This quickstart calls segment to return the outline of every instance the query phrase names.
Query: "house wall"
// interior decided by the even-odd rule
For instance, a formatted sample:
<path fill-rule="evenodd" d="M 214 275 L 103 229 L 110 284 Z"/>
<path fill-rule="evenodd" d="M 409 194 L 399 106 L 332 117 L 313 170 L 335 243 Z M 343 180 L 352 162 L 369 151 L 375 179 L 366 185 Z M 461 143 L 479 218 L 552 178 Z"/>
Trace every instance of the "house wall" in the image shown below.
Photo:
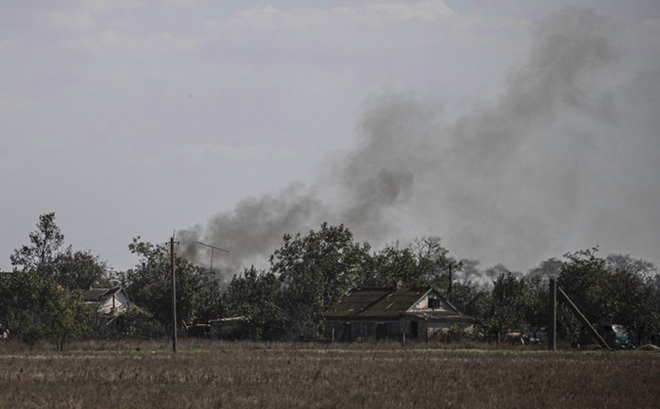
<path fill-rule="evenodd" d="M 385 338 L 398 339 L 402 339 L 404 332 L 407 339 L 414 339 L 413 334 L 413 322 L 417 323 L 417 339 L 423 340 L 427 338 L 432 338 L 442 332 L 449 331 L 452 326 L 456 325 L 464 331 L 469 332 L 473 331 L 473 324 L 468 322 L 444 322 L 416 321 L 405 317 L 400 320 L 388 320 L 353 321 L 331 320 L 326 321 L 324 336 L 329 339 L 333 339 L 338 342 L 345 341 L 354 341 L 367 338 L 376 338 L 377 334 L 378 324 L 384 324 L 387 330 Z"/>
<path fill-rule="evenodd" d="M 129 299 L 123 291 L 120 291 L 112 297 L 110 297 L 102 303 L 99 307 L 99 312 L 106 314 L 109 314 L 113 312 L 113 297 L 115 298 L 114 304 L 115 312 L 125 312 L 131 304 Z"/>
<path fill-rule="evenodd" d="M 400 320 L 356 320 L 352 321 L 332 320 L 326 321 L 324 337 L 338 341 L 355 341 L 360 339 L 376 337 L 379 324 L 385 325 L 386 331 L 385 338 L 397 338 L 402 337 L 404 332 L 409 339 L 411 330 L 411 323 L 409 319 L 405 318 Z"/>
<path fill-rule="evenodd" d="M 426 330 L 430 339 L 440 334 L 440 333 L 449 331 L 454 325 L 458 326 L 462 330 L 466 332 L 471 333 L 474 328 L 474 324 L 467 322 L 430 322 L 426 324 Z"/>

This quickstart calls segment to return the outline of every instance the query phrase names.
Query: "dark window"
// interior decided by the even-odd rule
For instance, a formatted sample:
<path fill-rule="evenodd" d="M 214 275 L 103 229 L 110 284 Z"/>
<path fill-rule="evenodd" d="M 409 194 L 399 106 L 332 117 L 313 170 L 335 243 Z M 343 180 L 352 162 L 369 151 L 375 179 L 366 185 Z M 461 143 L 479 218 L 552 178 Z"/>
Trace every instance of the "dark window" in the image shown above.
<path fill-rule="evenodd" d="M 411 338 L 413 338 L 415 339 L 419 337 L 419 331 L 418 322 L 412 322 L 411 329 Z"/>
<path fill-rule="evenodd" d="M 429 298 L 428 301 L 428 307 L 431 309 L 435 309 L 440 308 L 440 300 L 431 298 Z"/>
<path fill-rule="evenodd" d="M 382 339 L 387 338 L 387 324 L 385 323 L 378 323 L 376 326 L 376 339 Z"/>

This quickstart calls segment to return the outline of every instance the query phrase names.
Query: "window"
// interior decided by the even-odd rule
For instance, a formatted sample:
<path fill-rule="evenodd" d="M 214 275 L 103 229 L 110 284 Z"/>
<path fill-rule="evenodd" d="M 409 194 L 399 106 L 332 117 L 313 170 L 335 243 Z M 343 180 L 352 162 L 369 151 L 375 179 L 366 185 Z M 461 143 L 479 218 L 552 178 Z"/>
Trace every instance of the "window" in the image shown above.
<path fill-rule="evenodd" d="M 431 309 L 436 309 L 440 308 L 440 300 L 431 298 L 429 298 L 428 301 L 428 308 Z"/>

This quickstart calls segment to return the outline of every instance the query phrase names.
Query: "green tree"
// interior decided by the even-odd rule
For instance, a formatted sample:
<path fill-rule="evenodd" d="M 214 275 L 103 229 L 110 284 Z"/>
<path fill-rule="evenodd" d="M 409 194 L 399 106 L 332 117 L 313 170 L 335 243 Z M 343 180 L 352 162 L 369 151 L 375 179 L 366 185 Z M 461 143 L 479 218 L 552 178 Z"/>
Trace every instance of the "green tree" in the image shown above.
<path fill-rule="evenodd" d="M 110 272 L 111 270 L 107 263 L 98 256 L 93 255 L 90 251 L 73 251 L 71 245 L 68 248 L 58 254 L 55 258 L 52 263 L 51 273 L 54 280 L 63 286 L 69 289 L 88 289 L 92 287 L 108 287 L 111 285 Z"/>
<path fill-rule="evenodd" d="M 365 264 L 365 283 L 372 286 L 390 286 L 398 282 L 408 287 L 435 285 L 441 288 L 447 288 L 449 277 L 450 267 L 453 273 L 459 272 L 462 264 L 448 256 L 448 250 L 441 245 L 441 238 L 434 236 L 415 239 L 411 245 L 401 249 L 398 242 L 387 246 L 374 254 Z"/>
<path fill-rule="evenodd" d="M 130 251 L 138 256 L 139 262 L 135 267 L 119 275 L 119 279 L 135 303 L 153 315 L 154 319 L 166 326 L 171 325 L 171 255 L 168 247 L 164 245 L 155 245 L 151 243 L 142 241 L 137 237 L 129 246 Z M 211 278 L 207 277 L 203 268 L 195 266 L 183 257 L 175 256 L 177 316 L 179 324 L 202 321 L 210 317 L 216 311 L 222 311 L 221 299 L 214 297 L 220 294 L 219 283 Z"/>
<path fill-rule="evenodd" d="M 494 286 L 492 292 L 492 301 L 489 313 L 484 323 L 490 334 L 501 334 L 514 331 L 526 331 L 528 326 L 526 318 L 529 300 L 527 282 L 526 278 L 520 278 L 512 272 L 508 272 L 500 274 L 494 282 Z"/>
<path fill-rule="evenodd" d="M 62 350 L 66 341 L 78 337 L 88 330 L 88 324 L 91 312 L 87 305 L 82 301 L 80 293 L 69 291 L 46 276 L 39 274 L 32 274 L 24 272 L 3 275 L 0 280 L 0 326 L 4 327 L 12 337 L 20 338 L 31 347 L 38 341 L 44 339 L 51 339 L 56 342 L 58 349 Z"/>
<path fill-rule="evenodd" d="M 287 333 L 286 316 L 281 306 L 282 298 L 282 282 L 273 272 L 259 271 L 252 267 L 245 270 L 241 276 L 234 276 L 229 285 L 225 296 L 228 313 L 234 316 L 241 316 L 248 319 L 247 330 L 252 338 L 262 340 L 272 340 L 282 338 Z"/>
<path fill-rule="evenodd" d="M 276 250 L 270 258 L 271 272 L 278 276 L 284 285 L 282 305 L 292 326 L 296 326 L 305 332 L 315 332 L 322 323 L 322 313 L 353 287 L 360 285 L 363 281 L 363 270 L 365 263 L 369 258 L 370 245 L 355 243 L 351 231 L 343 225 L 333 227 L 324 222 L 318 231 L 311 230 L 305 237 L 300 234 L 283 236 L 283 246 Z"/>
<path fill-rule="evenodd" d="M 558 283 L 591 323 L 606 324 L 621 324 L 634 331 L 638 332 L 643 339 L 646 334 L 656 334 L 660 328 L 660 295 L 655 284 L 658 269 L 651 263 L 624 255 L 610 255 L 605 259 L 597 257 L 598 247 L 566 254 L 567 261 L 563 263 L 558 279 Z M 567 335 L 575 338 L 574 331 Z"/>
<path fill-rule="evenodd" d="M 609 254 L 606 259 L 607 268 L 611 275 L 609 282 L 614 291 L 610 292 L 614 298 L 613 306 L 614 310 L 614 321 L 625 325 L 630 329 L 637 332 L 642 342 L 652 334 L 657 334 L 660 330 L 660 295 L 655 285 L 655 281 L 659 274 L 658 270 L 653 263 L 626 255 Z"/>
<path fill-rule="evenodd" d="M 49 277 L 68 289 L 87 289 L 93 286 L 109 286 L 110 267 L 98 256 L 92 255 L 90 251 L 73 251 L 71 245 L 63 250 L 64 236 L 55 221 L 55 213 L 48 213 L 40 216 L 37 225 L 37 230 L 29 234 L 30 244 L 22 246 L 14 251 L 10 257 L 12 265 L 21 271 L 41 274 Z"/>
<path fill-rule="evenodd" d="M 411 245 L 411 249 L 415 255 L 417 265 L 418 275 L 423 280 L 422 285 L 437 285 L 443 287 L 447 285 L 449 279 L 448 274 L 458 272 L 463 264 L 448 256 L 448 250 L 441 245 L 441 238 L 436 236 L 429 236 L 431 237 L 416 238 Z"/>
<path fill-rule="evenodd" d="M 453 286 L 451 302 L 460 312 L 476 319 L 478 323 L 483 323 L 487 318 L 490 312 L 490 308 L 492 301 L 490 292 L 473 284 L 469 281 L 465 283 L 455 283 Z"/>
<path fill-rule="evenodd" d="M 417 258 L 413 252 L 409 247 L 399 248 L 398 243 L 386 246 L 386 247 L 372 255 L 365 265 L 364 270 L 364 284 L 369 286 L 382 287 L 392 286 L 396 283 L 400 283 L 405 286 L 412 287 L 424 285 L 427 279 L 422 275 L 422 271 L 418 266 Z"/>
<path fill-rule="evenodd" d="M 548 323 L 549 293 L 549 287 L 548 280 L 539 275 L 529 275 L 524 278 L 525 290 L 525 318 L 528 328 L 539 330 L 543 327 L 546 327 Z"/>
<path fill-rule="evenodd" d="M 13 266 L 32 271 L 43 272 L 43 270 L 51 268 L 53 260 L 57 255 L 64 241 L 64 236 L 55 222 L 55 213 L 48 213 L 39 216 L 39 221 L 37 224 L 37 230 L 29 234 L 30 244 L 22 246 L 11 254 L 10 259 Z"/>
<path fill-rule="evenodd" d="M 559 286 L 563 289 L 582 312 L 591 322 L 604 323 L 612 323 L 615 317 L 616 291 L 611 282 L 611 273 L 607 268 L 606 260 L 595 256 L 599 248 L 593 248 L 572 253 L 567 253 L 564 257 L 568 259 L 563 264 L 557 282 Z"/>

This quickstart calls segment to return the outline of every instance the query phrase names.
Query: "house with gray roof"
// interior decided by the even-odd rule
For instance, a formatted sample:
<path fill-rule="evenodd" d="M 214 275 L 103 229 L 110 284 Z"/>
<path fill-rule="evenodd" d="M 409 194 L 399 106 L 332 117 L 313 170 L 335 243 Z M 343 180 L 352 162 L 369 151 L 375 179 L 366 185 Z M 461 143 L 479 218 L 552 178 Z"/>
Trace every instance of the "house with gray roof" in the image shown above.
<path fill-rule="evenodd" d="M 325 336 L 338 341 L 349 341 L 365 338 L 383 339 L 387 338 L 428 339 L 456 325 L 465 331 L 471 331 L 475 322 L 474 318 L 461 314 L 435 287 L 419 287 L 407 288 L 395 286 L 383 288 L 366 287 L 353 289 L 324 314 L 325 322 Z"/>
<path fill-rule="evenodd" d="M 91 288 L 88 290 L 82 292 L 82 297 L 85 302 L 86 303 L 94 308 L 99 314 L 106 315 L 120 315 L 126 312 L 131 307 L 136 307 L 136 305 L 131 301 L 123 288 L 119 287 L 112 288 Z"/>

